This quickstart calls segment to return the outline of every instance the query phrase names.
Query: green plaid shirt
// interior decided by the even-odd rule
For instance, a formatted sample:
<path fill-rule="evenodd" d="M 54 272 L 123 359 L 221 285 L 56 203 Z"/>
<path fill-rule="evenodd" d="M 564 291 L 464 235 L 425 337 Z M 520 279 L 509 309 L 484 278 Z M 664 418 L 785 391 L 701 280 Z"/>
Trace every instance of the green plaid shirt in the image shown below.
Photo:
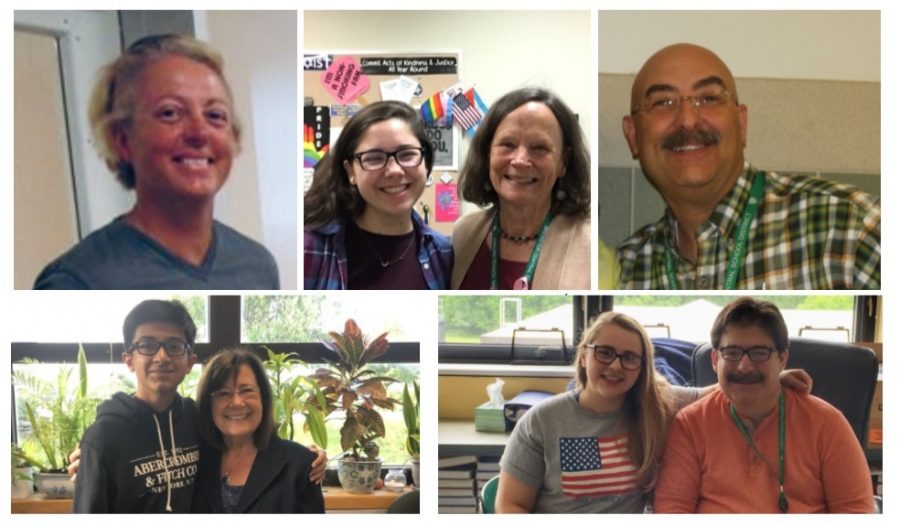
<path fill-rule="evenodd" d="M 744 290 L 837 289 L 880 289 L 880 200 L 853 187 L 804 176 L 785 176 L 770 172 L 766 174 L 766 195 L 752 223 L 746 256 L 735 288 Z M 670 250 L 677 255 L 677 275 L 681 289 L 719 289 L 723 286 L 728 257 L 735 245 L 734 240 L 740 216 L 749 197 L 754 171 L 749 166 L 739 178 L 734 188 L 717 206 L 710 218 L 698 228 L 698 259 L 695 265 L 678 254 L 674 237 L 675 219 L 668 208 L 658 223 L 645 226 L 618 247 L 617 254 L 621 268 L 620 289 L 668 289 L 664 250 Z"/>

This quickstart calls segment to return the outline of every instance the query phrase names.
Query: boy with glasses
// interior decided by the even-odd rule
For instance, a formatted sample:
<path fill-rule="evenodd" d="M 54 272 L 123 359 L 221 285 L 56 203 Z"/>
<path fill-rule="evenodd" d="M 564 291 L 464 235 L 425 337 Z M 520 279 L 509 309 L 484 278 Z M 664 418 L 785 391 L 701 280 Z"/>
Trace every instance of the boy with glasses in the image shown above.
<path fill-rule="evenodd" d="M 680 411 L 670 427 L 654 500 L 654 510 L 659 513 L 851 513 L 873 512 L 872 486 L 865 457 L 853 431 L 841 412 L 821 399 L 790 389 L 783 389 L 778 377 L 788 361 L 788 331 L 778 309 L 774 304 L 745 297 L 730 303 L 718 315 L 711 332 L 712 362 L 721 390 Z"/>
<path fill-rule="evenodd" d="M 86 431 L 81 441 L 73 511 L 77 513 L 119 513 L 190 512 L 200 457 L 199 417 L 194 401 L 178 395 L 177 388 L 198 359 L 192 351 L 197 328 L 184 306 L 176 301 L 147 300 L 140 303 L 126 316 L 123 326 L 125 349 L 122 360 L 136 376 L 137 386 L 135 394 L 117 393 L 98 407 L 97 419 Z M 312 479 L 320 480 L 324 474 L 324 454 L 320 453 L 313 467 Z"/>
<path fill-rule="evenodd" d="M 135 394 L 117 393 L 98 407 L 97 419 L 87 430 L 81 442 L 81 456 L 76 483 L 74 511 L 84 513 L 122 512 L 129 513 L 156 512 L 189 512 L 199 461 L 200 440 L 197 411 L 193 401 L 179 396 L 177 388 L 196 361 L 196 355 L 190 351 L 196 334 L 196 327 L 188 312 L 180 303 L 157 300 L 147 300 L 137 305 L 126 317 L 123 328 L 126 352 L 122 354 L 123 361 L 136 376 L 137 386 Z"/>

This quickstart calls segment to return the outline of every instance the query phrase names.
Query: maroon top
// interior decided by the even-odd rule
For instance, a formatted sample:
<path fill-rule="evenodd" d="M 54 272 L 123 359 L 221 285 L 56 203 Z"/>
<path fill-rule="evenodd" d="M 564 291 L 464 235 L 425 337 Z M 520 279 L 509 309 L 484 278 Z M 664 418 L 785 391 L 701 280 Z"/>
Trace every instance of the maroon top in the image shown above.
<path fill-rule="evenodd" d="M 460 285 L 460 290 L 490 290 L 490 278 L 492 253 L 485 240 L 481 245 L 472 262 L 469 269 Z M 513 290 L 515 281 L 524 276 L 527 263 L 505 260 L 501 257 L 499 261 L 499 290 Z"/>
<path fill-rule="evenodd" d="M 382 290 L 389 289 L 418 290 L 428 289 L 421 267 L 417 259 L 417 247 L 419 243 L 415 229 L 409 233 L 400 236 L 382 235 L 363 231 L 351 220 L 348 225 L 345 242 L 347 251 L 348 289 L 356 289 Z M 388 262 L 387 267 L 383 266 L 381 262 Z"/>

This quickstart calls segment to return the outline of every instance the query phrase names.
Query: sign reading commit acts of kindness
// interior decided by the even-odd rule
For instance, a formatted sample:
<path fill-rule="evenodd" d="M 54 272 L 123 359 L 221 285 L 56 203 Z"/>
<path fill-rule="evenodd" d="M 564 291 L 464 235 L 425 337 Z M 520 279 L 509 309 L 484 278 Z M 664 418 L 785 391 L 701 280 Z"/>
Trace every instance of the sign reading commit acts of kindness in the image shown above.
<path fill-rule="evenodd" d="M 335 59 L 322 75 L 320 79 L 329 94 L 342 104 L 350 104 L 370 88 L 370 79 L 364 75 L 358 62 L 353 57 L 345 56 Z"/>

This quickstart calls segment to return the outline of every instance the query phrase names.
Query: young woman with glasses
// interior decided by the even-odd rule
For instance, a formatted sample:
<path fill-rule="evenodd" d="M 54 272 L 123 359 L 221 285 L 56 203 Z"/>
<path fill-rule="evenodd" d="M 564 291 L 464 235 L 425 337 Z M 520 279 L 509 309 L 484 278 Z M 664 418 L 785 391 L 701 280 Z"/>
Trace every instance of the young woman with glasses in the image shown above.
<path fill-rule="evenodd" d="M 304 198 L 304 286 L 306 290 L 339 289 L 448 289 L 453 260 L 449 239 L 428 227 L 414 210 L 429 179 L 434 162 L 434 153 L 418 113 L 406 104 L 390 100 L 367 105 L 350 119 L 329 152 L 316 166 L 312 184 Z"/>
<path fill-rule="evenodd" d="M 672 386 L 654 369 L 654 351 L 650 339 L 639 322 L 619 312 L 605 312 L 587 328 L 579 345 L 575 363 L 576 389 L 556 396 L 534 407 L 517 423 L 500 462 L 501 472 L 495 510 L 500 513 L 531 512 L 558 513 L 642 513 L 657 479 L 668 423 L 678 409 L 714 390 L 718 387 L 690 388 Z M 782 383 L 806 391 L 811 381 L 803 371 L 784 371 Z"/>

